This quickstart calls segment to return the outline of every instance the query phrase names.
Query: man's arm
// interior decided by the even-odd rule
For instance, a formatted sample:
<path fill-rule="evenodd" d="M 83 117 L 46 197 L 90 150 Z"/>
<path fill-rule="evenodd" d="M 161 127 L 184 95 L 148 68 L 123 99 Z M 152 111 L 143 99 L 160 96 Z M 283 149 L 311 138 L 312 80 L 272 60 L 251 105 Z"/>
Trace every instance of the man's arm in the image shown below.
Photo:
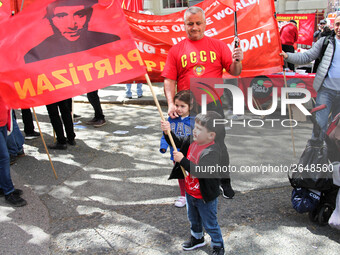
<path fill-rule="evenodd" d="M 229 74 L 236 76 L 240 75 L 242 68 L 243 52 L 241 48 L 236 48 L 233 50 L 232 57 L 232 64 L 230 65 Z"/>
<path fill-rule="evenodd" d="M 164 81 L 164 90 L 165 96 L 167 100 L 168 106 L 168 114 L 171 118 L 175 118 L 178 117 L 178 116 L 175 110 L 174 99 L 174 98 L 176 91 L 176 81 L 168 78 L 165 78 Z"/>

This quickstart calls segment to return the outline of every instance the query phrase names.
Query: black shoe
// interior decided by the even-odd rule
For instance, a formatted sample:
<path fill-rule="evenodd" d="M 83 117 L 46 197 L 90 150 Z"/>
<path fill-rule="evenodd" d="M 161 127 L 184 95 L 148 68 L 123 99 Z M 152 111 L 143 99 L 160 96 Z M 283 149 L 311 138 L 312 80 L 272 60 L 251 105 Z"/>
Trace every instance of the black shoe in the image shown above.
<path fill-rule="evenodd" d="M 56 143 L 55 144 L 49 145 L 48 146 L 49 149 L 64 150 L 68 149 L 67 148 L 67 145 L 66 144 Z"/>
<path fill-rule="evenodd" d="M 225 253 L 224 248 L 222 247 L 213 247 L 213 251 L 212 255 L 224 255 Z"/>
<path fill-rule="evenodd" d="M 19 207 L 27 205 L 27 204 L 26 200 L 25 200 L 19 196 L 15 194 L 14 193 L 15 192 L 10 193 L 9 195 L 5 195 L 5 198 L 6 202 L 15 207 Z"/>
<path fill-rule="evenodd" d="M 97 128 L 102 126 L 106 124 L 106 123 L 105 119 L 100 119 L 102 120 L 99 120 L 92 125 Z"/>
<path fill-rule="evenodd" d="M 187 241 L 182 244 L 183 251 L 184 250 L 193 250 L 200 247 L 204 246 L 206 244 L 203 236 L 201 239 L 196 239 L 195 237 L 191 236 L 190 240 Z"/>
<path fill-rule="evenodd" d="M 10 154 L 10 165 L 11 165 L 15 164 L 17 160 L 17 156 L 13 155 Z"/>
<path fill-rule="evenodd" d="M 139 97 L 138 95 L 138 98 L 142 98 L 143 96 L 144 95 L 140 95 Z"/>
<path fill-rule="evenodd" d="M 24 157 L 25 155 L 24 149 L 23 149 L 17 153 L 17 157 Z"/>
<path fill-rule="evenodd" d="M 93 125 L 95 127 L 100 127 L 106 124 L 106 123 L 105 119 L 98 119 L 94 118 L 91 120 L 86 122 L 87 125 Z"/>
<path fill-rule="evenodd" d="M 235 193 L 230 184 L 221 184 L 220 187 L 221 192 L 223 197 L 228 199 L 232 199 L 234 197 Z"/>
<path fill-rule="evenodd" d="M 67 143 L 72 146 L 75 146 L 76 145 L 76 141 L 74 139 L 72 140 L 67 140 Z"/>
<path fill-rule="evenodd" d="M 25 139 L 31 140 L 29 139 L 35 139 L 39 137 L 40 135 L 40 133 L 38 132 L 33 131 L 32 133 L 25 133 Z"/>
<path fill-rule="evenodd" d="M 73 114 L 73 119 L 76 120 L 80 118 L 81 118 L 81 116 L 76 114 Z"/>
<path fill-rule="evenodd" d="M 19 195 L 20 197 L 23 193 L 24 192 L 20 189 L 16 189 L 12 192 L 14 195 Z M 1 197 L 5 196 L 3 191 L 4 190 L 0 188 L 0 197 Z"/>
<path fill-rule="evenodd" d="M 125 96 L 125 98 L 130 99 L 132 99 L 132 95 L 131 97 Z"/>

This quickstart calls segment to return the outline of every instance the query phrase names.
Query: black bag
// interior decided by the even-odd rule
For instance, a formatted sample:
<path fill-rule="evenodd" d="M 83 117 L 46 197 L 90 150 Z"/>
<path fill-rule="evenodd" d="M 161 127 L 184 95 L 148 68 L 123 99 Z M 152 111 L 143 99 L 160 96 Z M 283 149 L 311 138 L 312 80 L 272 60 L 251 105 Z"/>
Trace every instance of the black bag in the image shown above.
<path fill-rule="evenodd" d="M 330 189 L 333 185 L 332 174 L 332 165 L 329 164 L 327 154 L 327 146 L 325 141 L 317 139 L 310 139 L 307 143 L 306 147 L 300 158 L 298 165 L 292 165 L 288 174 L 288 177 L 293 188 L 300 188 L 313 189 L 321 191 Z"/>

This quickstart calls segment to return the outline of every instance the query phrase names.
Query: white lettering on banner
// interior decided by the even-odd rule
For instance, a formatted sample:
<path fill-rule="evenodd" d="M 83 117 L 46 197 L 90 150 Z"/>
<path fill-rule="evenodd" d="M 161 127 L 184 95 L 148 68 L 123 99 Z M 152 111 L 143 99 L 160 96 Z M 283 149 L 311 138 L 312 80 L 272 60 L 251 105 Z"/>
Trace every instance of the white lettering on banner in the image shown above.
<path fill-rule="evenodd" d="M 218 34 L 215 28 L 211 28 L 213 29 L 206 30 L 204 33 L 206 36 L 211 37 L 217 35 L 218 35 Z"/>
<path fill-rule="evenodd" d="M 245 52 L 252 49 L 262 47 L 263 45 L 265 34 L 268 38 L 268 43 L 272 42 L 271 41 L 270 36 L 270 31 L 266 31 L 266 33 L 264 32 L 260 34 L 255 35 L 250 38 L 250 40 L 246 39 L 244 39 L 240 40 L 240 47 L 242 48 L 243 52 Z M 227 45 L 231 51 L 233 51 L 234 45 L 233 43 Z"/>
<path fill-rule="evenodd" d="M 177 32 L 185 31 L 185 29 L 184 24 L 180 24 L 182 25 L 174 25 L 171 27 L 172 31 Z"/>
<path fill-rule="evenodd" d="M 185 37 L 179 37 L 175 38 L 171 38 L 174 45 L 175 45 L 181 41 L 187 38 Z"/>
<path fill-rule="evenodd" d="M 163 33 L 169 32 L 169 30 L 167 26 L 144 26 L 136 24 L 133 24 L 137 27 L 142 30 L 146 30 L 150 32 Z"/>
<path fill-rule="evenodd" d="M 211 17 L 207 17 L 206 20 L 206 25 L 208 25 L 213 24 L 213 20 L 212 22 Z"/>
<path fill-rule="evenodd" d="M 215 17 L 215 19 L 220 20 L 226 17 L 226 15 L 232 15 L 234 12 L 232 8 L 228 7 L 227 8 L 221 11 L 216 13 L 217 14 L 213 14 L 213 17 Z M 241 0 L 241 1 L 236 3 L 236 9 L 237 11 L 244 8 L 257 3 L 257 0 Z"/>
<path fill-rule="evenodd" d="M 150 45 L 145 43 L 144 45 L 143 42 L 135 42 L 137 48 L 140 52 L 144 52 L 152 54 L 155 54 L 156 52 L 156 51 L 155 47 L 154 47 Z"/>

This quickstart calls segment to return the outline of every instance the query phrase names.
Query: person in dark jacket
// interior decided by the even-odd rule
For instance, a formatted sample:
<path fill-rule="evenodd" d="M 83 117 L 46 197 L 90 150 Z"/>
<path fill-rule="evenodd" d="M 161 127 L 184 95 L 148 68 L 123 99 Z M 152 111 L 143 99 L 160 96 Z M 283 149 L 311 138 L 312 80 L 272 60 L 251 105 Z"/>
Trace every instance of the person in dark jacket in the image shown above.
<path fill-rule="evenodd" d="M 340 111 L 340 34 L 340 15 L 338 14 L 334 21 L 334 29 L 330 37 L 321 37 L 317 42 L 313 44 L 312 48 L 303 53 L 291 53 L 281 52 L 280 55 L 288 62 L 299 64 L 305 64 L 317 59 L 322 55 L 322 57 L 316 73 L 313 85 L 314 90 L 317 91 L 316 107 L 324 104 L 328 107 L 324 109 L 316 112 L 316 120 L 321 129 L 321 137 L 324 139 L 328 124 L 329 114 L 332 113 L 331 118 L 332 120 Z M 325 51 L 322 53 L 322 49 L 327 38 Z"/>
<path fill-rule="evenodd" d="M 198 114 L 195 119 L 195 126 L 192 136 L 193 140 L 192 144 L 189 136 L 182 138 L 173 135 L 176 147 L 180 148 L 180 152 L 176 151 L 173 152 L 175 164 L 174 168 L 170 176 L 171 179 L 184 174 L 180 168 L 182 166 L 187 173 L 185 177 L 185 184 L 187 207 L 187 212 L 191 227 L 191 238 L 182 244 L 183 250 L 192 250 L 205 245 L 203 230 L 203 226 L 211 238 L 211 245 L 213 249 L 213 254 L 224 254 L 224 244 L 220 228 L 217 221 L 217 206 L 218 202 L 220 177 L 217 171 L 213 173 L 206 170 L 223 165 L 222 160 L 221 145 L 224 141 L 224 125 L 214 125 L 214 119 L 222 119 L 221 115 L 213 111 L 208 111 L 206 115 Z M 170 128 L 170 124 L 166 121 L 162 121 L 161 128 L 166 133 Z M 169 137 L 165 134 L 165 137 L 169 141 Z"/>

